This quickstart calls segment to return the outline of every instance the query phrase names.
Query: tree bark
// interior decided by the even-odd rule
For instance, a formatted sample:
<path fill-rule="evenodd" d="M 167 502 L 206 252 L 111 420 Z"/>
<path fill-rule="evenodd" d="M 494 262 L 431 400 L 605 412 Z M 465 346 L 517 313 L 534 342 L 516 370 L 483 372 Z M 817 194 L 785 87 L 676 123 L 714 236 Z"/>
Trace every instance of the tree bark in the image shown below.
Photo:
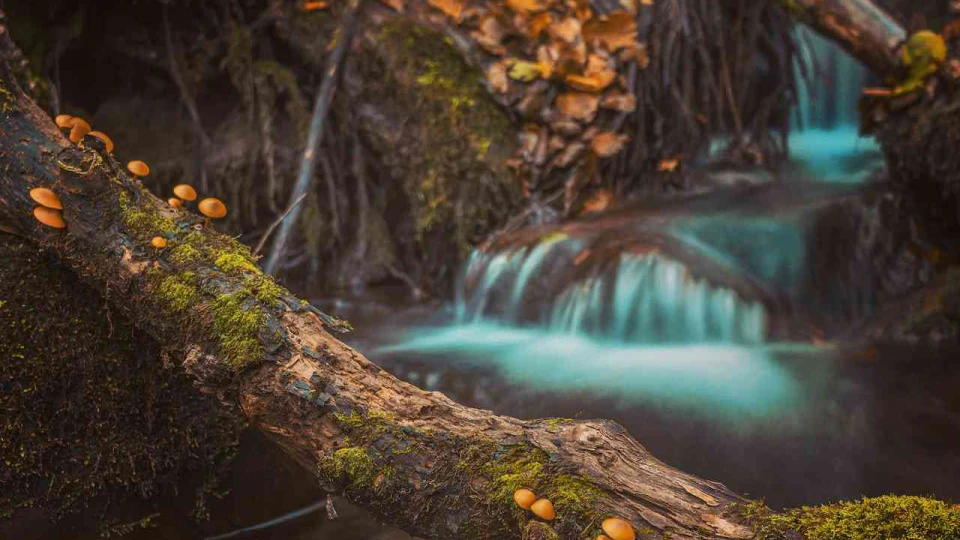
<path fill-rule="evenodd" d="M 869 0 L 780 0 L 780 4 L 795 18 L 809 26 L 820 34 L 834 41 L 878 75 L 885 76 L 893 74 L 901 64 L 898 55 L 898 48 L 906 39 L 906 32 L 902 26 L 882 9 Z"/>
<path fill-rule="evenodd" d="M 20 90 L 10 66 L 0 61 L 0 224 L 58 252 L 62 260 L 165 348 L 168 358 L 192 377 L 198 390 L 218 396 L 224 407 L 241 412 L 329 488 L 342 490 L 344 494 L 412 533 L 431 538 L 532 538 L 545 532 L 560 538 L 595 537 L 602 519 L 614 514 L 630 521 L 637 530 L 671 534 L 672 538 L 748 538 L 752 534 L 731 515 L 731 505 L 745 500 L 721 485 L 680 472 L 657 460 L 618 425 L 610 421 L 520 420 L 458 405 L 438 392 L 425 392 L 390 375 L 330 335 L 316 310 L 260 273 L 247 249 L 213 230 L 197 216 L 169 206 L 152 195 L 113 158 L 98 139 L 87 136 L 79 147 L 65 139 L 46 115 Z M 558 517 L 546 529 L 512 503 L 512 490 L 523 485 L 554 501 Z M 34 220 L 30 189 L 40 187 L 53 189 L 62 200 L 65 230 L 49 228 Z M 0 59 L 14 46 L 0 23 Z M 153 236 L 166 237 L 169 247 L 158 251 L 149 244 Z"/>

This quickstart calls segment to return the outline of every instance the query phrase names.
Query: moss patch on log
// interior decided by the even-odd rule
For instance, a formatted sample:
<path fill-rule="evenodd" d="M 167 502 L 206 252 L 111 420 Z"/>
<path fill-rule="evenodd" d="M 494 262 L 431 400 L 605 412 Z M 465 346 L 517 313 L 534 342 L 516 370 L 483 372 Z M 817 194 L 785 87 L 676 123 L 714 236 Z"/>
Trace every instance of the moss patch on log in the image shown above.
<path fill-rule="evenodd" d="M 807 540 L 838 540 L 855 538 L 859 540 L 885 540 L 895 538 L 905 539 L 944 540 L 960 538 L 960 506 L 924 497 L 888 495 L 874 498 L 864 498 L 858 501 L 846 502 L 788 510 L 782 513 L 775 513 L 758 500 L 737 509 L 752 525 L 757 535 L 755 540 L 787 540 L 791 533 L 797 533 Z"/>
<path fill-rule="evenodd" d="M 238 371 L 251 364 L 263 359 L 264 353 L 259 337 L 260 332 L 265 328 L 265 314 L 259 306 L 249 301 L 249 295 L 243 290 L 215 297 L 211 305 L 214 317 L 213 327 L 218 339 L 219 348 L 227 364 Z"/>

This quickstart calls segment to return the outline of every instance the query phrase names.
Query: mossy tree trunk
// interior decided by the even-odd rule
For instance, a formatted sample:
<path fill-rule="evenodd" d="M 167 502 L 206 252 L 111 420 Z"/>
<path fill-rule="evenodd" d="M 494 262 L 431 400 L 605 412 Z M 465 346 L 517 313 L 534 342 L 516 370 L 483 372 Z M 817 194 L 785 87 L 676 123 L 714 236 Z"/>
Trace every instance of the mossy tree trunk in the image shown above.
<path fill-rule="evenodd" d="M 261 273 L 246 248 L 218 233 L 190 212 L 169 207 L 132 178 L 95 137 L 86 136 L 81 146 L 71 144 L 18 86 L 11 67 L 0 62 L 0 223 L 4 228 L 54 250 L 84 280 L 103 293 L 113 306 L 164 346 L 168 359 L 192 378 L 198 390 L 217 397 L 227 409 L 240 411 L 329 487 L 374 510 L 390 522 L 428 538 L 519 538 L 536 534 L 571 539 L 597 536 L 602 518 L 615 514 L 631 521 L 644 538 L 746 538 L 751 534 L 728 515 L 733 503 L 744 500 L 721 485 L 680 472 L 655 459 L 619 426 L 609 421 L 518 420 L 458 405 L 439 393 L 426 392 L 393 377 L 330 335 L 321 319 L 333 322 Z M 30 190 L 39 186 L 53 189 L 61 198 L 66 229 L 49 228 L 34 220 Z M 512 491 L 525 485 L 555 503 L 558 517 L 547 526 L 530 523 L 530 516 L 512 503 Z M 13 50 L 4 28 L 0 25 L 0 49 Z M 164 237 L 169 245 L 160 251 L 149 244 L 154 236 Z"/>

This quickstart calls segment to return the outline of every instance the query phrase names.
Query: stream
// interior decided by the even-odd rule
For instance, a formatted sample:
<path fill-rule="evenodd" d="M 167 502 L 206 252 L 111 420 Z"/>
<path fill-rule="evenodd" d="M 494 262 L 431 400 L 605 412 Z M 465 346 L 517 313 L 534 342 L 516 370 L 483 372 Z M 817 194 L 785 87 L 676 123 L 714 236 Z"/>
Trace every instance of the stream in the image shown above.
<path fill-rule="evenodd" d="M 885 192 L 868 181 L 882 163 L 876 144 L 855 134 L 856 99 L 865 80 L 862 68 L 811 33 L 808 55 L 825 66 L 819 96 L 803 95 L 795 133 L 790 138 L 795 167 L 781 179 L 743 183 L 682 198 L 649 201 L 562 225 L 527 229 L 513 233 L 474 253 L 463 270 L 454 301 L 417 305 L 399 285 L 356 292 L 317 291 L 311 300 L 322 309 L 351 321 L 357 330 L 342 339 L 397 377 L 468 405 L 518 417 L 609 418 L 620 423 L 658 458 L 683 471 L 722 482 L 735 491 L 766 500 L 771 507 L 797 506 L 892 493 L 929 495 L 960 502 L 960 455 L 949 443 L 960 439 L 960 373 L 954 367 L 957 350 L 849 345 L 845 331 L 916 280 L 925 269 L 892 259 L 880 269 L 875 263 L 888 242 L 878 234 Z M 245 439 L 225 498 L 211 502 L 214 521 L 197 525 L 176 517 L 187 513 L 173 500 L 154 528 L 136 538 L 205 538 L 270 520 L 323 500 L 312 480 L 261 437 L 251 433 Z M 264 530 L 239 534 L 231 538 L 362 539 L 399 540 L 410 536 L 385 526 L 344 500 L 334 500 L 341 518 L 328 522 L 319 510 Z"/>

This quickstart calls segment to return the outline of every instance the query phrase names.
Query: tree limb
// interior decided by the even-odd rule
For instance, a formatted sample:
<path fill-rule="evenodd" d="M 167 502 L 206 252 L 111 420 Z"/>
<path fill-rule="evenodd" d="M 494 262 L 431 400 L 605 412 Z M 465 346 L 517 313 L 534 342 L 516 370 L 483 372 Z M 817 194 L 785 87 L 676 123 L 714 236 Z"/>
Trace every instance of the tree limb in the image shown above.
<path fill-rule="evenodd" d="M 878 75 L 887 76 L 894 74 L 900 64 L 898 48 L 906 39 L 906 31 L 897 21 L 870 0 L 778 0 L 784 9 L 796 19 L 806 24 L 823 36 L 834 41 Z"/>

